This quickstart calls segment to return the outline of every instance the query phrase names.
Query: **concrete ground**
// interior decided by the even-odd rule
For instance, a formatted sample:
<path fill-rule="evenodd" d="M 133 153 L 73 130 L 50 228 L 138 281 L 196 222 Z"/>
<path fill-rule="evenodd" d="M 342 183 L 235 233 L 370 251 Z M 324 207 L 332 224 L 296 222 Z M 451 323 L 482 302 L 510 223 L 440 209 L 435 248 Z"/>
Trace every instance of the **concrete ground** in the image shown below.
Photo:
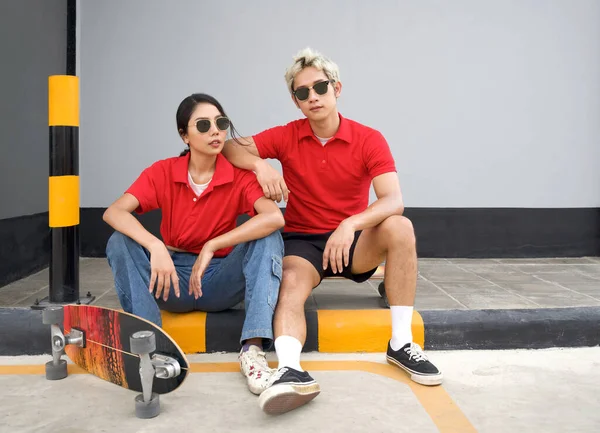
<path fill-rule="evenodd" d="M 340 432 L 471 432 L 494 433 L 518 431 L 553 432 L 597 432 L 600 426 L 597 392 L 600 375 L 600 347 L 593 348 L 499 351 L 462 351 L 429 353 L 446 376 L 443 386 L 428 388 L 412 383 L 398 370 L 382 362 L 383 354 L 334 355 L 311 353 L 303 356 L 303 366 L 321 383 L 322 393 L 309 404 L 292 412 L 275 417 L 264 414 L 258 407 L 257 398 L 246 389 L 244 380 L 238 370 L 235 354 L 190 355 L 193 371 L 180 389 L 161 397 L 161 414 L 155 419 L 141 420 L 134 417 L 134 393 L 85 373 L 75 371 L 62 381 L 47 381 L 43 374 L 43 365 L 50 357 L 0 357 L 0 432 L 153 432 L 176 431 L 227 432 L 315 431 Z"/>
<path fill-rule="evenodd" d="M 520 259 L 419 259 L 419 276 L 415 306 L 417 310 L 539 308 L 590 306 L 600 306 L 600 257 Z M 380 298 L 377 292 L 377 287 L 381 280 L 375 279 L 359 284 L 340 279 L 326 279 L 313 293 L 306 305 L 306 309 L 365 309 L 380 308 Z M 115 291 L 111 272 L 105 258 L 82 258 L 80 269 L 80 295 L 84 297 L 88 291 L 94 296 L 96 305 L 114 308 L 120 308 Z M 0 288 L 0 307 L 29 307 L 36 301 L 48 296 L 48 268 L 35 274 Z"/>

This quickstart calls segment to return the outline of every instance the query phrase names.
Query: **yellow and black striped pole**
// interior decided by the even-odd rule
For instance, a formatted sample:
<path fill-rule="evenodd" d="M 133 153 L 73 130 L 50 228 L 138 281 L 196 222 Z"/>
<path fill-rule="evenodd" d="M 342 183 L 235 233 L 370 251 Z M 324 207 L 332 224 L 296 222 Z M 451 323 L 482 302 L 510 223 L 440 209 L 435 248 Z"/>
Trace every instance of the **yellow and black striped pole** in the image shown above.
<path fill-rule="evenodd" d="M 49 77 L 49 140 L 50 144 L 49 189 L 49 225 L 52 231 L 51 246 L 49 289 L 49 303 L 71 303 L 79 300 L 79 224 L 80 220 L 79 159 L 79 82 L 78 76 L 68 75 L 54 75 Z"/>

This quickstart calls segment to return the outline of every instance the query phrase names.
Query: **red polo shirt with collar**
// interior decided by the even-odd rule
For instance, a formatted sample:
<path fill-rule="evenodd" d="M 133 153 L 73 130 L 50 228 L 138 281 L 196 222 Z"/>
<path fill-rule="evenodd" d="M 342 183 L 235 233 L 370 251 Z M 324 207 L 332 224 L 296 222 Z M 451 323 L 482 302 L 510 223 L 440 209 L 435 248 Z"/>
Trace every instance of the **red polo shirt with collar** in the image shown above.
<path fill-rule="evenodd" d="M 368 207 L 370 186 L 373 178 L 384 173 L 396 172 L 396 165 L 387 142 L 379 131 L 343 117 L 340 113 L 340 125 L 335 135 L 323 146 L 312 130 L 309 121 L 305 118 L 291 122 L 285 125 L 271 128 L 253 136 L 255 144 L 261 158 L 269 158 L 278 159 L 282 166 L 284 179 L 290 191 L 289 198 L 285 212 L 285 232 L 312 233 L 323 233 L 335 230 L 344 219 L 363 211 Z"/>
<path fill-rule="evenodd" d="M 181 157 L 174 157 L 158 161 L 146 168 L 126 191 L 136 197 L 140 204 L 136 211 L 139 215 L 155 209 L 161 209 L 162 215 L 160 231 L 164 244 L 198 254 L 206 242 L 235 228 L 237 217 L 242 214 L 255 215 L 254 204 L 264 194 L 253 172 L 236 168 L 221 154 L 217 155 L 215 171 L 212 180 L 199 198 L 188 184 L 188 166 L 190 153 Z M 230 253 L 233 246 L 216 251 L 214 257 L 223 257 Z"/>

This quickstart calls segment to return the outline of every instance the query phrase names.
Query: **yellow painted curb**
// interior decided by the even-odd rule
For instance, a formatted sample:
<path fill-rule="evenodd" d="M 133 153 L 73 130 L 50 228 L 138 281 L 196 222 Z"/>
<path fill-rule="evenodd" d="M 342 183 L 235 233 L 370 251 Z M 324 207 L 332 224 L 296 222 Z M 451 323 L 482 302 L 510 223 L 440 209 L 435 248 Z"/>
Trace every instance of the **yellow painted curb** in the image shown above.
<path fill-rule="evenodd" d="M 206 352 L 206 321 L 207 313 L 203 312 L 177 313 L 172 313 L 161 310 L 162 322 L 164 331 L 170 335 L 176 342 L 184 353 L 202 353 Z"/>
<path fill-rule="evenodd" d="M 385 352 L 391 335 L 391 315 L 388 309 L 379 310 L 316 310 L 318 331 L 318 351 L 332 353 L 373 352 Z M 207 340 L 211 341 L 211 347 L 220 347 L 219 341 L 214 341 L 223 337 L 216 328 L 207 333 L 207 313 L 201 312 L 179 313 L 170 313 L 162 310 L 163 328 L 176 342 L 186 354 L 206 352 Z M 424 326 L 422 318 L 418 312 L 414 310 L 412 321 L 412 333 L 414 342 L 424 347 Z M 230 346 L 229 342 L 224 342 L 224 346 Z"/>
<path fill-rule="evenodd" d="M 318 310 L 318 346 L 319 352 L 337 353 L 360 352 L 386 352 L 388 342 L 391 337 L 391 312 L 387 310 Z M 413 341 L 424 347 L 424 326 L 422 318 L 418 312 L 414 310 L 412 322 Z"/>

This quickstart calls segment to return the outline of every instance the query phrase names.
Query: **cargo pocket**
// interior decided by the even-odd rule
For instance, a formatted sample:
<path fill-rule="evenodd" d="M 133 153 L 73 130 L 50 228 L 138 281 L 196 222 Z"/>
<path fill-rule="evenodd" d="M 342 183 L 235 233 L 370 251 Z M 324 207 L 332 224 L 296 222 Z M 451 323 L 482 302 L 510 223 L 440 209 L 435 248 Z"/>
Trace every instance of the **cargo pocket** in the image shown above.
<path fill-rule="evenodd" d="M 269 289 L 268 298 L 268 303 L 271 308 L 274 311 L 277 304 L 279 293 L 282 277 L 282 258 L 279 256 L 272 256 L 272 276 Z"/>

